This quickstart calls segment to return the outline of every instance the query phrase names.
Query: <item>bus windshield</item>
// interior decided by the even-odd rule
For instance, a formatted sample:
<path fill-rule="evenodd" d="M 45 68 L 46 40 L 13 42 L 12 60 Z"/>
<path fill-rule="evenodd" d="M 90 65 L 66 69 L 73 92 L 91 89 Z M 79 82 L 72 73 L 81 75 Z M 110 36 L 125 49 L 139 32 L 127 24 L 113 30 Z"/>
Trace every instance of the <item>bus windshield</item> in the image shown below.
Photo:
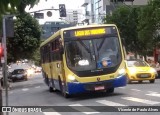
<path fill-rule="evenodd" d="M 69 41 L 65 42 L 65 46 L 66 52 L 67 63 L 69 67 L 70 68 L 76 71 L 81 71 L 92 70 L 103 69 L 107 68 L 114 67 L 121 62 L 121 58 L 122 58 L 120 50 L 120 46 L 119 44 L 118 37 L 113 37 L 103 36 L 105 37 L 95 38 L 90 37 L 89 39 L 81 39 Z"/>

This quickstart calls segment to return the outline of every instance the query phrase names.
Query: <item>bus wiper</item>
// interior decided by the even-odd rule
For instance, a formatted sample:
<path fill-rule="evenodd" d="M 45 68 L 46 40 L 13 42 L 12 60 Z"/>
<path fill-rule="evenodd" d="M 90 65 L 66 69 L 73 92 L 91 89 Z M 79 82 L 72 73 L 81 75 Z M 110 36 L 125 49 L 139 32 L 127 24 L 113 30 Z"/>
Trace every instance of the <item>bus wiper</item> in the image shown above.
<path fill-rule="evenodd" d="M 104 37 L 100 44 L 99 47 L 97 47 L 98 52 L 101 48 L 105 40 L 105 39 Z"/>
<path fill-rule="evenodd" d="M 86 49 L 88 53 L 91 53 L 90 49 L 80 40 L 79 39 L 80 44 Z"/>
<path fill-rule="evenodd" d="M 95 55 L 92 55 L 92 51 L 85 45 L 87 44 L 84 44 L 80 39 L 79 41 L 80 43 L 86 50 L 90 55 L 91 59 L 92 60 L 90 61 L 95 60 Z"/>

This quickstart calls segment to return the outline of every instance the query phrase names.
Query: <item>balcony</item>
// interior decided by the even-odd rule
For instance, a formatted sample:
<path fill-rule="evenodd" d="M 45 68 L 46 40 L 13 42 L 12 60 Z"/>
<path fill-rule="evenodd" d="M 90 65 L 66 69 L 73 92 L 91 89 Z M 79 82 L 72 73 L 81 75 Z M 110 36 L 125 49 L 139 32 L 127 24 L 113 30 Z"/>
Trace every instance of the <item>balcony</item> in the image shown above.
<path fill-rule="evenodd" d="M 89 16 L 90 14 L 90 12 L 89 11 L 85 11 L 85 16 Z"/>
<path fill-rule="evenodd" d="M 86 7 L 90 2 L 90 0 L 85 0 L 85 1 L 82 5 L 82 7 Z"/>

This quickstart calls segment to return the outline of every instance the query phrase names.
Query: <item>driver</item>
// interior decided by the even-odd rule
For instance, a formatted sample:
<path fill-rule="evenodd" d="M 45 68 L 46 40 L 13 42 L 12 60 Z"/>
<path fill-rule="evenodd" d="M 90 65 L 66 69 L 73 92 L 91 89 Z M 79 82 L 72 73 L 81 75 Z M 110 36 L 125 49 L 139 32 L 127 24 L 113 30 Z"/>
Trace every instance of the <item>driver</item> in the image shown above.
<path fill-rule="evenodd" d="M 98 68 L 102 68 L 106 67 L 111 66 L 111 59 L 107 57 L 103 58 L 98 62 Z"/>

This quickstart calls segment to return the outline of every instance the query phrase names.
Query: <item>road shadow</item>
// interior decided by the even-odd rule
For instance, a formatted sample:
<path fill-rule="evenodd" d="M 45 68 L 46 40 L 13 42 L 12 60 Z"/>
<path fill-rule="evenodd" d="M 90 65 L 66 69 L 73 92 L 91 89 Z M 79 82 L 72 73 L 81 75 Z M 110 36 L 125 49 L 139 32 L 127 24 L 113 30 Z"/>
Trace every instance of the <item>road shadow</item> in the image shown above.
<path fill-rule="evenodd" d="M 140 83 L 137 81 L 133 81 L 130 83 L 126 85 L 132 85 L 137 84 L 135 85 L 147 84 L 151 84 L 149 85 L 154 84 L 159 84 L 157 83 L 156 83 L 156 79 L 155 82 L 155 83 L 151 83 L 148 81 L 143 81 Z"/>
<path fill-rule="evenodd" d="M 116 93 L 118 92 L 112 93 L 107 93 L 102 91 L 100 92 L 90 92 L 78 94 L 71 95 L 68 99 L 67 97 L 67 100 L 72 101 L 78 101 L 83 100 L 94 99 L 99 98 L 97 99 L 101 98 L 108 97 L 118 96 L 125 95 L 124 93 Z M 55 94 L 61 97 L 66 98 L 64 97 L 63 97 L 62 93 L 59 91 L 57 91 L 53 93 L 57 93 Z"/>

